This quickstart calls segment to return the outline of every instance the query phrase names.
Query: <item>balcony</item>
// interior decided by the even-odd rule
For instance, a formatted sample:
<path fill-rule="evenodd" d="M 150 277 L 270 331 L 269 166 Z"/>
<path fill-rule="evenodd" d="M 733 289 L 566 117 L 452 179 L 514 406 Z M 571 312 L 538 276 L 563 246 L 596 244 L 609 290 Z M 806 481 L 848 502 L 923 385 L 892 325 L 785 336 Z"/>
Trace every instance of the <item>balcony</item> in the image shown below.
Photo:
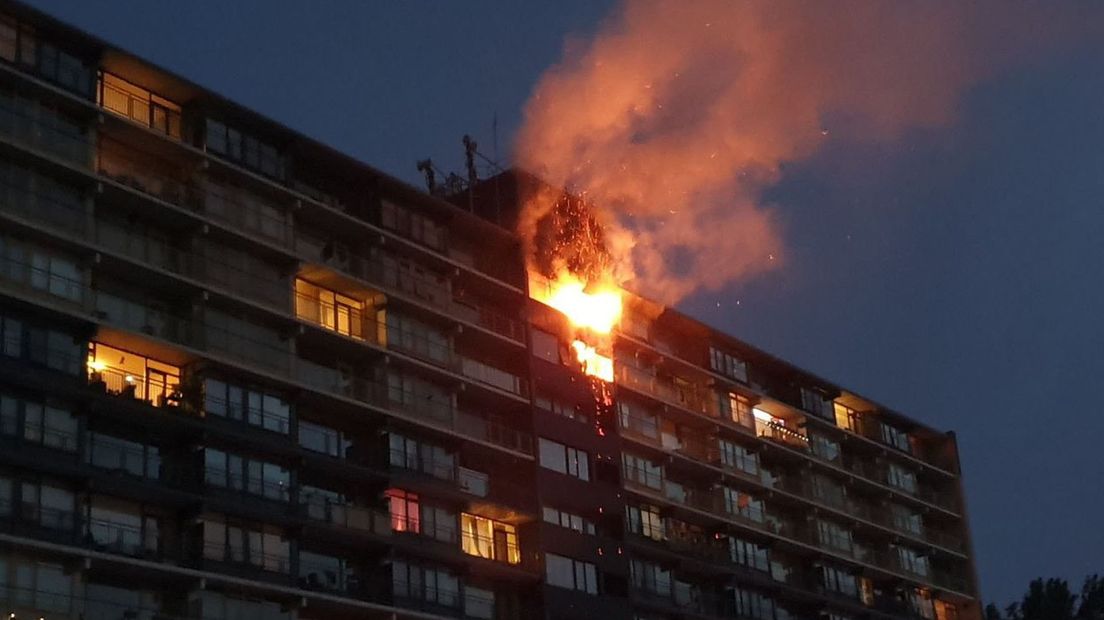
<path fill-rule="evenodd" d="M 528 385 L 525 379 L 521 377 L 474 359 L 463 357 L 460 361 L 460 368 L 463 375 L 471 379 L 513 394 L 519 397 L 528 397 Z"/>
<path fill-rule="evenodd" d="M 297 252 L 312 261 L 321 262 L 380 288 L 388 294 L 396 293 L 441 311 L 447 315 L 478 326 L 518 343 L 525 343 L 525 333 L 523 323 L 487 304 L 470 297 L 459 299 L 455 294 L 450 280 L 408 260 L 377 252 L 364 255 L 351 253 L 347 248 L 338 253 L 332 244 L 310 238 L 300 232 L 297 236 Z"/>
<path fill-rule="evenodd" d="M 697 385 L 678 381 L 668 381 L 658 377 L 647 370 L 635 366 L 630 362 L 620 359 L 615 361 L 617 372 L 617 383 L 653 397 L 661 401 L 692 412 L 714 418 L 718 415 L 715 404 L 708 394 Z"/>
<path fill-rule="evenodd" d="M 265 571 L 284 574 L 290 574 L 290 560 L 288 555 L 250 551 L 247 555 L 243 548 L 211 541 L 205 541 L 202 548 L 202 559 L 231 564 L 251 566 Z"/>
<path fill-rule="evenodd" d="M 66 118 L 36 101 L 6 92 L 0 91 L 0 133 L 8 140 L 22 148 L 56 159 L 83 169 L 89 169 L 95 151 L 94 145 L 78 122 Z"/>
<path fill-rule="evenodd" d="M 302 508 L 308 518 L 334 526 L 339 528 L 385 536 L 390 536 L 391 530 L 390 516 L 384 512 L 341 502 L 333 502 L 327 499 L 304 499 L 300 500 Z"/>
<path fill-rule="evenodd" d="M 195 186 L 188 182 L 183 171 L 170 163 L 158 161 L 156 157 L 136 151 L 122 144 L 104 138 L 98 152 L 97 172 L 104 177 L 145 195 L 175 206 L 197 212 L 202 202 L 202 198 Z"/>
<path fill-rule="evenodd" d="M 89 383 L 111 394 L 146 402 L 157 407 L 179 403 L 180 370 L 178 367 L 118 349 L 93 341 L 89 346 L 89 354 L 87 363 Z"/>
<path fill-rule="evenodd" d="M 107 72 L 103 72 L 99 81 L 98 102 L 103 108 L 164 135 L 177 140 L 181 139 L 181 109 L 179 105 L 153 94 L 149 91 Z"/>
<path fill-rule="evenodd" d="M 520 553 L 515 526 L 470 514 L 464 512 L 461 516 L 461 549 L 467 554 L 498 562 L 509 564 L 520 564 Z"/>
<path fill-rule="evenodd" d="M 91 546 L 97 550 L 124 555 L 151 558 L 159 555 L 159 543 L 156 532 L 143 532 L 140 526 L 101 519 L 89 519 L 88 524 L 88 534 Z"/>

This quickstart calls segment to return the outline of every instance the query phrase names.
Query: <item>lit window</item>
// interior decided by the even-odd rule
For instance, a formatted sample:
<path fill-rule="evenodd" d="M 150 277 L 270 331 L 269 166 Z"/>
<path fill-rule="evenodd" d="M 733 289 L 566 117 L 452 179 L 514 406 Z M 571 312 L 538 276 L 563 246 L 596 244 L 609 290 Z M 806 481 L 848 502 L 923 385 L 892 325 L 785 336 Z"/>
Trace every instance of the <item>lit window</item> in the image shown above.
<path fill-rule="evenodd" d="M 102 385 L 108 392 L 147 401 L 155 406 L 179 403 L 179 392 L 180 372 L 178 367 L 108 346 L 101 343 L 91 342 L 89 346 L 88 360 L 89 382 Z"/>
<path fill-rule="evenodd" d="M 101 77 L 100 84 L 99 102 L 104 108 L 169 136 L 179 139 L 181 134 L 180 122 L 181 110 L 179 105 L 153 94 L 149 91 L 112 74 L 104 72 Z"/>
<path fill-rule="evenodd" d="M 520 554 L 518 546 L 516 530 L 514 526 L 482 517 L 462 512 L 461 518 L 462 540 L 462 548 L 465 553 L 484 558 L 512 564 L 520 563 Z"/>
<path fill-rule="evenodd" d="M 321 327 L 360 340 L 365 339 L 367 323 L 364 314 L 364 303 L 356 299 L 315 285 L 297 278 L 295 285 L 296 297 L 296 316 Z"/>
<path fill-rule="evenodd" d="M 421 533 L 421 526 L 419 499 L 417 494 L 398 489 L 390 489 L 386 494 L 389 499 L 392 531 L 399 532 Z"/>

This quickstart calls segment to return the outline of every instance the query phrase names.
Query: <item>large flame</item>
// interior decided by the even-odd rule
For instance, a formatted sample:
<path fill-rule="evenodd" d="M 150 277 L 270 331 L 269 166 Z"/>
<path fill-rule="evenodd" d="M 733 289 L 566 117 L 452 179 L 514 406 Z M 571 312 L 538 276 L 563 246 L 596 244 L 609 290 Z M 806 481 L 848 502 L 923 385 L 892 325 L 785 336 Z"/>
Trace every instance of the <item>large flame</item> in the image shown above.
<path fill-rule="evenodd" d="M 546 287 L 537 287 L 544 290 L 533 290 L 533 297 L 561 312 L 578 328 L 591 330 L 600 334 L 609 334 L 618 323 L 622 313 L 622 300 L 621 291 L 613 284 L 589 284 L 568 272 L 562 270 L 554 280 L 548 280 Z"/>
<path fill-rule="evenodd" d="M 563 313 L 581 337 L 574 340 L 571 346 L 584 373 L 607 382 L 615 380 L 612 356 L 602 354 L 600 348 L 609 346 L 609 335 L 620 320 L 622 312 L 622 291 L 614 284 L 588 284 L 577 276 L 565 270 L 561 270 L 555 279 L 547 279 L 534 273 L 530 274 L 530 293 L 533 298 Z M 598 344 L 587 341 L 596 340 Z"/>

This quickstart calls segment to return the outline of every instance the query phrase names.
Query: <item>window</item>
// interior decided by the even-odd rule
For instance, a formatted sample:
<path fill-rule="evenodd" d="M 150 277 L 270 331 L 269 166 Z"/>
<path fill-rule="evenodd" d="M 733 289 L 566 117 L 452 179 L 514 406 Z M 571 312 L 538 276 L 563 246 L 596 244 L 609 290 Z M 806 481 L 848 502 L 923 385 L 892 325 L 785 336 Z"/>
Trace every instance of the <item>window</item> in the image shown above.
<path fill-rule="evenodd" d="M 84 284 L 81 272 L 76 261 L 45 248 L 31 244 L 16 238 L 0 236 L 0 277 L 65 300 L 79 302 L 83 299 Z M 73 217 L 70 213 L 65 217 Z"/>
<path fill-rule="evenodd" d="M 267 571 L 285 573 L 290 572 L 290 544 L 280 529 L 269 526 L 249 526 L 220 518 L 205 518 L 201 520 L 203 526 L 204 546 L 204 557 L 218 561 L 249 564 Z"/>
<path fill-rule="evenodd" d="M 69 410 L 18 398 L 5 394 L 0 394 L 0 434 L 21 436 L 24 441 L 69 452 L 76 452 L 78 423 L 76 418 Z"/>
<path fill-rule="evenodd" d="M 906 432 L 888 424 L 881 423 L 881 436 L 882 442 L 890 446 L 907 453 L 912 453 L 910 437 Z"/>
<path fill-rule="evenodd" d="M 344 459 L 347 450 L 351 447 L 350 443 L 340 431 L 329 427 L 300 420 L 298 427 L 298 441 L 300 446 L 309 451 Z"/>
<path fill-rule="evenodd" d="M 263 141 L 214 119 L 208 118 L 206 122 L 206 147 L 209 152 L 216 153 L 267 176 L 281 181 L 284 175 L 284 162 L 282 156 L 274 145 Z"/>
<path fill-rule="evenodd" d="M 760 620 L 773 620 L 775 616 L 775 603 L 773 599 L 757 591 L 740 588 L 733 588 L 729 590 L 736 613 L 739 617 Z"/>
<path fill-rule="evenodd" d="M 666 540 L 666 535 L 664 522 L 657 507 L 647 505 L 637 506 L 627 505 L 626 510 L 629 531 L 657 541 Z"/>
<path fill-rule="evenodd" d="M 372 335 L 369 330 L 370 326 L 365 316 L 365 302 L 357 299 L 316 285 L 301 279 L 295 280 L 296 317 L 335 332 L 359 340 L 363 340 Z M 399 341 L 398 335 L 391 334 L 390 325 L 388 334 L 390 338 Z"/>
<path fill-rule="evenodd" d="M 824 588 L 829 591 L 844 595 L 849 598 L 859 598 L 858 580 L 854 575 L 835 567 L 826 565 L 820 567 L 821 582 Z"/>
<path fill-rule="evenodd" d="M 530 329 L 533 356 L 555 364 L 561 364 L 561 347 L 559 339 L 554 335 L 536 328 Z"/>
<path fill-rule="evenodd" d="M 516 564 L 520 562 L 520 554 L 515 526 L 467 513 L 461 513 L 462 549 L 467 554 L 510 564 Z"/>
<path fill-rule="evenodd" d="M 269 499 L 286 502 L 289 498 L 290 474 L 287 469 L 277 464 L 250 459 L 235 454 L 205 447 L 205 481 L 209 485 L 242 491 Z"/>
<path fill-rule="evenodd" d="M 653 563 L 633 559 L 630 565 L 631 578 L 633 586 L 648 593 L 666 597 L 672 596 L 672 581 L 671 572 Z"/>
<path fill-rule="evenodd" d="M 812 453 L 819 458 L 829 462 L 838 462 L 840 458 L 840 448 L 838 442 L 832 440 L 822 435 L 813 433 L 808 434 L 810 448 Z"/>
<path fill-rule="evenodd" d="M 930 572 L 929 559 L 917 551 L 909 547 L 892 544 L 890 546 L 900 568 L 905 571 L 923 577 L 928 576 Z"/>
<path fill-rule="evenodd" d="M 580 533 L 592 535 L 596 535 L 596 527 L 594 522 L 580 515 L 546 506 L 542 507 L 542 515 L 544 522 L 573 530 Z"/>
<path fill-rule="evenodd" d="M 46 528 L 60 530 L 71 531 L 74 525 L 75 509 L 75 497 L 74 493 L 66 489 L 48 484 L 43 484 L 24 482 L 20 485 L 21 493 L 21 514 L 24 519 Z"/>
<path fill-rule="evenodd" d="M 286 401 L 276 395 L 211 378 L 205 378 L 205 410 L 208 414 L 247 422 L 248 424 L 283 434 L 289 434 L 290 406 Z"/>
<path fill-rule="evenodd" d="M 743 472 L 757 478 L 760 470 L 758 454 L 746 447 L 731 441 L 718 437 L 719 460 L 723 467 Z"/>
<path fill-rule="evenodd" d="M 838 550 L 851 552 L 853 543 L 851 531 L 837 523 L 823 519 L 816 519 L 818 539 L 821 545 Z"/>
<path fill-rule="evenodd" d="M 726 512 L 732 515 L 738 515 L 757 523 L 762 523 L 765 519 L 764 505 L 763 501 L 749 494 L 730 487 L 721 486 L 722 495 Z"/>
<path fill-rule="evenodd" d="M 442 568 L 425 567 L 402 560 L 394 560 L 391 567 L 392 577 L 392 591 L 394 598 L 423 601 L 444 607 L 453 608 L 459 607 L 460 603 L 459 581 L 456 575 Z"/>
<path fill-rule="evenodd" d="M 14 493 L 14 485 L 12 480 L 4 477 L 0 477 L 0 516 L 7 517 L 11 515 L 13 511 Z"/>
<path fill-rule="evenodd" d="M 770 572 L 769 553 L 769 549 L 765 547 L 740 538 L 731 537 L 729 540 L 729 547 L 730 559 L 735 563 L 742 566 L 764 572 Z"/>
<path fill-rule="evenodd" d="M 8 569 L 12 577 L 11 588 L 4 591 L 14 607 L 34 608 L 38 611 L 49 612 L 57 612 L 62 616 L 69 616 L 73 584 L 70 572 L 64 566 L 11 556 L 11 559 L 0 557 L 0 587 L 6 586 L 9 576 Z M 55 614 L 48 614 L 44 617 L 53 617 Z M 16 614 L 10 614 L 13 619 Z"/>
<path fill-rule="evenodd" d="M 590 481 L 589 470 L 589 456 L 587 452 L 543 438 L 539 438 L 539 447 L 540 463 L 542 467 L 586 481 Z"/>
<path fill-rule="evenodd" d="M 387 375 L 388 386 L 387 395 L 391 405 L 414 414 L 437 419 L 446 419 L 451 417 L 453 406 L 452 397 L 446 389 L 439 385 L 411 374 L 391 371 Z"/>
<path fill-rule="evenodd" d="M 442 447 L 423 441 L 414 439 L 392 432 L 389 436 L 389 462 L 392 466 L 422 473 L 444 480 L 457 480 L 456 456 Z"/>
<path fill-rule="evenodd" d="M 553 413 L 588 425 L 590 421 L 590 416 L 583 411 L 583 405 L 579 404 L 572 404 L 545 394 L 538 393 L 534 397 L 534 405 L 539 409 Z"/>
<path fill-rule="evenodd" d="M 161 458 L 159 448 L 157 447 L 94 432 L 88 432 L 86 458 L 92 466 L 113 471 L 120 471 L 131 475 L 153 479 L 160 479 L 161 467 Z"/>
<path fill-rule="evenodd" d="M 382 200 L 381 205 L 381 226 L 393 231 L 418 243 L 439 251 L 444 250 L 446 229 L 439 226 L 430 219 L 422 215 L 400 207 L 387 200 Z"/>
<path fill-rule="evenodd" d="M 101 385 L 107 392 L 146 401 L 155 406 L 164 406 L 170 404 L 179 403 L 180 372 L 178 367 L 92 341 L 89 346 L 87 363 L 90 383 Z"/>
<path fill-rule="evenodd" d="M 717 348 L 710 346 L 710 368 L 718 373 L 735 380 L 745 383 L 748 381 L 748 370 L 746 362 Z"/>
<path fill-rule="evenodd" d="M 623 465 L 626 479 L 652 489 L 661 490 L 664 485 L 662 466 L 645 458 L 629 453 L 622 453 Z"/>
<path fill-rule="evenodd" d="M 617 404 L 620 428 L 627 434 L 656 439 L 660 438 L 659 429 L 659 421 L 656 415 L 645 407 L 630 401 L 619 401 Z"/>
<path fill-rule="evenodd" d="M 421 533 L 421 513 L 418 495 L 401 489 L 390 489 L 386 494 L 389 499 L 392 531 L 399 532 Z"/>
<path fill-rule="evenodd" d="M 577 560 L 549 553 L 545 553 L 546 582 L 551 586 L 571 589 L 591 594 L 597 594 L 599 590 L 597 576 L 597 568 L 593 563 Z"/>
<path fill-rule="evenodd" d="M 895 463 L 889 463 L 887 470 L 887 481 L 889 485 L 911 494 L 915 494 L 917 490 L 917 477 L 915 472 Z"/>
<path fill-rule="evenodd" d="M 482 620 L 490 620 L 494 617 L 495 593 L 491 590 L 469 586 L 465 586 L 464 591 L 464 614 L 466 617 L 475 618 Z"/>
<path fill-rule="evenodd" d="M 717 393 L 718 403 L 718 408 L 722 417 L 742 426 L 751 427 L 754 425 L 752 414 L 752 404 L 750 399 L 738 393 L 722 391 Z"/>
<path fill-rule="evenodd" d="M 922 516 L 908 508 L 899 504 L 894 503 L 890 503 L 889 506 L 893 524 L 896 529 L 918 535 L 922 533 L 923 529 Z"/>
<path fill-rule="evenodd" d="M 907 599 L 911 608 L 917 615 L 926 620 L 933 620 L 934 616 L 934 609 L 930 591 L 922 588 L 916 588 L 907 592 Z"/>
<path fill-rule="evenodd" d="M 135 503 L 97 496 L 92 499 L 89 508 L 88 534 L 99 547 L 113 552 L 131 555 L 138 555 L 144 552 L 155 553 L 160 549 L 160 524 L 156 517 L 144 515 L 140 505 Z"/>
<path fill-rule="evenodd" d="M 378 311 L 377 323 L 386 324 L 386 336 L 381 344 L 439 364 L 449 364 L 454 357 L 450 340 L 444 332 L 417 318 L 382 309 Z"/>
<path fill-rule="evenodd" d="M 829 420 L 833 418 L 833 403 L 821 390 L 813 388 L 801 387 L 802 408 L 805 410 L 818 416 Z"/>
<path fill-rule="evenodd" d="M 861 433 L 860 416 L 856 411 L 837 402 L 833 406 L 836 425 L 840 428 L 856 433 Z"/>
<path fill-rule="evenodd" d="M 101 106 L 119 115 L 130 119 L 163 134 L 177 139 L 181 138 L 181 107 L 175 103 L 151 93 L 151 92 L 110 73 L 101 72 L 98 97 Z"/>
<path fill-rule="evenodd" d="M 345 591 L 347 580 L 347 571 L 345 559 L 306 551 L 299 551 L 298 568 L 300 585 L 308 588 L 335 591 Z"/>
<path fill-rule="evenodd" d="M 834 507 L 844 507 L 846 504 L 846 497 L 844 488 L 838 481 L 823 474 L 815 473 L 810 478 L 813 497 L 817 500 Z"/>
<path fill-rule="evenodd" d="M 454 543 L 457 538 L 457 518 L 454 512 L 445 508 L 423 504 L 421 506 L 421 528 L 424 535 L 440 541 Z"/>

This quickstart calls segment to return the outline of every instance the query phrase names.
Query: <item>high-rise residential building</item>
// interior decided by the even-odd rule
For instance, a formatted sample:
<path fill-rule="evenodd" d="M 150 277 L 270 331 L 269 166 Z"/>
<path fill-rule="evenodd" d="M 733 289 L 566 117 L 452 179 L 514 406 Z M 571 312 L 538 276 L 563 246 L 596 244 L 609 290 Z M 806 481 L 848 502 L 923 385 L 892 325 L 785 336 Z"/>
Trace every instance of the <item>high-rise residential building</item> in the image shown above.
<path fill-rule="evenodd" d="M 12 618 L 296 620 L 362 618 L 583 619 L 745 618 L 758 620 L 971 619 L 980 615 L 955 439 L 673 311 L 628 294 L 621 325 L 600 342 L 572 342 L 579 332 L 559 312 L 530 298 L 545 281 L 527 272 L 519 238 L 504 223 L 524 192 L 520 174 L 486 181 L 507 189 L 493 203 L 442 199 L 399 181 L 126 52 L 17 3 L 0 2 L 0 613 Z M 584 367 L 576 347 L 596 347 Z"/>

